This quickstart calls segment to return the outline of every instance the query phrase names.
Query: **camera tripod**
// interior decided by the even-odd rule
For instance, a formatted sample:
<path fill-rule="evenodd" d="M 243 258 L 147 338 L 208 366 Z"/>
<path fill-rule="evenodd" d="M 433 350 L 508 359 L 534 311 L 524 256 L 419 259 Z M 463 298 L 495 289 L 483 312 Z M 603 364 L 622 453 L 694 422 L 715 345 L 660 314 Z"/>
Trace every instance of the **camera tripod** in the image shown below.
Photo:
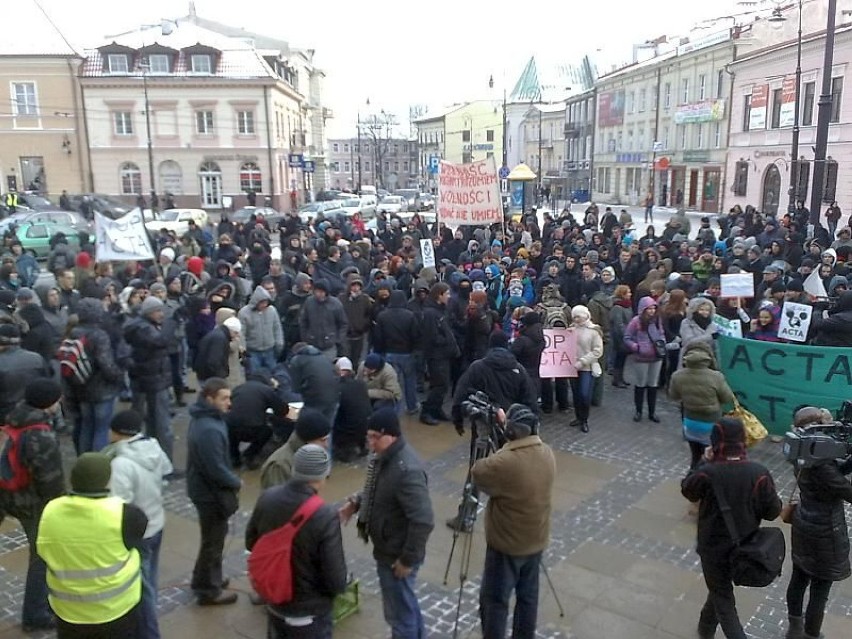
<path fill-rule="evenodd" d="M 496 420 L 496 411 L 490 410 L 484 415 L 471 415 L 471 449 L 468 469 L 463 490 L 462 499 L 459 505 L 456 524 L 454 528 L 451 548 L 446 565 L 443 583 L 446 587 L 456 546 L 460 535 L 465 535 L 462 541 L 459 574 L 459 590 L 453 630 L 453 638 L 457 639 L 461 605 L 465 584 L 468 578 L 473 539 L 473 530 L 476 520 L 480 503 L 479 494 L 472 480 L 472 468 L 477 461 L 485 458 L 497 450 L 506 439 Z M 564 610 L 544 562 L 540 560 L 540 565 L 556 602 L 561 617 L 564 617 Z"/>

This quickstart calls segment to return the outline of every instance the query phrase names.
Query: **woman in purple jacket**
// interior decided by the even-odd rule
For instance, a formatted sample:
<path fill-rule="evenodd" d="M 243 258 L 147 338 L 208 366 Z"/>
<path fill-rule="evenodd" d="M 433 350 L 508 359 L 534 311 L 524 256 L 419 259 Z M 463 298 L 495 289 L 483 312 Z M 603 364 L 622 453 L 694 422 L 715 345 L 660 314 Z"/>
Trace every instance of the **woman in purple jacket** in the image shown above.
<path fill-rule="evenodd" d="M 660 419 L 655 415 L 657 390 L 663 358 L 658 349 L 665 347 L 665 336 L 658 314 L 657 302 L 650 296 L 640 298 L 637 315 L 629 322 L 624 335 L 624 342 L 629 354 L 625 371 L 625 379 L 634 385 L 635 422 L 640 422 L 642 417 L 643 399 L 647 393 L 648 417 L 652 422 L 659 423 Z"/>

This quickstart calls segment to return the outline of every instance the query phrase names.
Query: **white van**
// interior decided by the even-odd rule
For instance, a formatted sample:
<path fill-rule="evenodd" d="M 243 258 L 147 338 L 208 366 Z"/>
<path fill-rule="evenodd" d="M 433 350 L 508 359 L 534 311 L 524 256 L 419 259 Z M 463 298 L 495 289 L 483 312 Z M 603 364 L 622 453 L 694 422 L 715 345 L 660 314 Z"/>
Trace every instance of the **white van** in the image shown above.
<path fill-rule="evenodd" d="M 377 190 L 375 186 L 371 185 L 362 185 L 360 191 L 360 196 L 368 195 L 377 196 Z"/>

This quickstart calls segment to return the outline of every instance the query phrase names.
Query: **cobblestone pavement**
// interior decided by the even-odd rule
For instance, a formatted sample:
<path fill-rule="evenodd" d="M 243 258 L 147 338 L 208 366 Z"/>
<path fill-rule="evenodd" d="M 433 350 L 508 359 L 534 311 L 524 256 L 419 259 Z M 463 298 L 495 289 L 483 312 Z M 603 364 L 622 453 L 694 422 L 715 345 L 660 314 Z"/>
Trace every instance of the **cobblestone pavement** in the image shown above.
<path fill-rule="evenodd" d="M 542 578 L 538 637 L 616 639 L 693 637 L 699 609 L 706 594 L 694 548 L 694 520 L 679 492 L 679 481 L 688 466 L 688 449 L 680 437 L 678 409 L 663 400 L 658 411 L 663 423 L 632 422 L 632 393 L 607 386 L 603 407 L 593 409 L 589 435 L 567 427 L 571 413 L 546 416 L 541 434 L 556 450 L 559 475 L 555 492 L 552 541 L 543 561 L 554 590 Z M 471 538 L 468 576 L 459 606 L 459 584 L 465 536 L 459 537 L 444 585 L 444 574 L 453 538 L 442 522 L 455 512 L 467 466 L 468 444 L 448 426 L 429 428 L 407 419 L 404 433 L 426 460 L 437 521 L 418 582 L 418 592 L 430 637 L 452 637 L 458 607 L 460 637 L 478 637 L 477 595 L 485 544 L 479 521 Z M 264 637 L 263 610 L 251 607 L 244 595 L 236 606 L 213 609 L 195 607 L 187 584 L 197 548 L 196 514 L 186 495 L 183 480 L 168 485 L 165 502 L 168 514 L 161 563 L 160 611 L 163 636 Z M 343 533 L 350 570 L 360 582 L 362 611 L 339 624 L 335 637 L 369 638 L 389 636 L 382 618 L 377 577 L 369 551 L 348 527 Z M 26 563 L 26 540 L 14 521 L 7 520 L 0 528 L 0 638 L 23 636 L 18 622 Z M 738 589 L 739 611 L 750 637 L 765 639 L 784 636 L 786 617 L 784 594 L 790 566 L 780 580 L 765 590 Z M 257 472 L 244 473 L 243 509 L 231 521 L 231 536 L 226 546 L 226 569 L 236 590 L 248 593 L 242 537 L 250 510 L 258 493 Z M 827 638 L 848 637 L 852 626 L 852 587 L 849 580 L 833 587 L 824 629 Z M 769 466 L 783 495 L 792 489 L 792 472 L 782 457 L 779 444 L 764 442 L 751 451 L 751 456 Z M 329 501 L 339 501 L 363 482 L 363 463 L 336 466 L 323 496 Z M 183 410 L 174 419 L 179 438 L 186 430 L 186 416 Z M 560 617 L 553 592 L 565 610 Z M 177 445 L 179 460 L 184 448 L 180 439 Z M 74 458 L 67 449 L 67 467 Z"/>

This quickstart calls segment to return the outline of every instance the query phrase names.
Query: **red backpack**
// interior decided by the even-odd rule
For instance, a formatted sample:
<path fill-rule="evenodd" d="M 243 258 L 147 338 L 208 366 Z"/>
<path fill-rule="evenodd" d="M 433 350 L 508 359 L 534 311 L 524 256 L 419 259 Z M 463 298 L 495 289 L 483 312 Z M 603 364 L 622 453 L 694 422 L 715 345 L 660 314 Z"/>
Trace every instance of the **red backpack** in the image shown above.
<path fill-rule="evenodd" d="M 46 424 L 34 424 L 18 428 L 7 426 L 0 427 L 0 490 L 11 492 L 16 492 L 27 488 L 31 482 L 31 473 L 21 460 L 21 439 L 26 432 L 37 430 L 42 431 L 50 431 L 50 427 Z"/>
<path fill-rule="evenodd" d="M 293 598 L 294 592 L 292 562 L 292 547 L 295 536 L 304 525 L 325 502 L 317 495 L 313 495 L 301 504 L 290 520 L 282 526 L 266 533 L 257 540 L 248 558 L 248 576 L 255 591 L 268 603 L 279 605 L 289 603 Z"/>

